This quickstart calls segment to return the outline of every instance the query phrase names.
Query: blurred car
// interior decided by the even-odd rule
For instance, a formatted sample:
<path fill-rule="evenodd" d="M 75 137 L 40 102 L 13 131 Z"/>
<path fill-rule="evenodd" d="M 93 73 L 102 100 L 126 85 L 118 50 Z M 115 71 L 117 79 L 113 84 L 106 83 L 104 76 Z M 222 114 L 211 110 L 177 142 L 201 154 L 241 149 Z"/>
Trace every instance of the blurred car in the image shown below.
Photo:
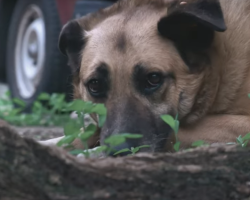
<path fill-rule="evenodd" d="M 12 97 L 16 97 L 24 101 L 29 109 L 34 101 L 41 92 L 54 93 L 71 93 L 70 70 L 67 66 L 67 59 L 58 51 L 58 37 L 62 27 L 68 20 L 79 17 L 86 14 L 111 5 L 116 0 L 0 0 L 0 81 L 7 83 L 11 91 Z"/>

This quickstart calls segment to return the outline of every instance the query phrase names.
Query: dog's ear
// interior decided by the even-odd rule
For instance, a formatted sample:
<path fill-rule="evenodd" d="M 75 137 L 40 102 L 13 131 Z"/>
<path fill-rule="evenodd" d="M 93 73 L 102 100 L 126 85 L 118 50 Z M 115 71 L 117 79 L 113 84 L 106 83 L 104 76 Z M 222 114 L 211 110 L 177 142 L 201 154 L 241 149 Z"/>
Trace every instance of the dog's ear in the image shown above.
<path fill-rule="evenodd" d="M 64 25 L 60 34 L 58 43 L 59 49 L 63 54 L 67 56 L 69 61 L 69 65 L 71 66 L 73 71 L 77 71 L 80 67 L 80 54 L 83 48 L 85 43 L 84 38 L 84 33 L 83 29 L 80 25 L 77 20 L 73 20 Z"/>
<path fill-rule="evenodd" d="M 214 31 L 222 32 L 226 30 L 226 27 L 224 19 L 222 10 L 220 5 L 219 0 L 187 0 L 181 1 L 177 0 L 172 2 L 168 9 L 166 16 L 161 19 L 158 23 L 158 31 L 164 36 L 175 42 L 178 46 L 183 47 L 189 47 L 195 49 L 200 49 L 209 47 L 213 40 Z"/>

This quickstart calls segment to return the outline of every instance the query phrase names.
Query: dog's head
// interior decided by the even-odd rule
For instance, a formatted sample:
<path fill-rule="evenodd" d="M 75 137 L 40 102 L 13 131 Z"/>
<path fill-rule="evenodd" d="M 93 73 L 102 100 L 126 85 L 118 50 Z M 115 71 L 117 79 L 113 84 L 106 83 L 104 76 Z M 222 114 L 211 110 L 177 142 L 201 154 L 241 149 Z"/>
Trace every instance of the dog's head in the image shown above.
<path fill-rule="evenodd" d="M 168 142 L 172 140 L 172 129 L 162 121 L 161 115 L 168 114 L 175 117 L 178 112 L 179 119 L 184 121 L 196 108 L 197 96 L 201 89 L 203 80 L 206 79 L 206 72 L 210 70 L 211 62 L 210 53 L 215 31 L 221 32 L 226 29 L 220 4 L 218 0 L 189 0 L 185 1 L 173 0 L 123 0 L 110 7 L 98 12 L 70 22 L 64 26 L 60 36 L 59 43 L 60 50 L 67 55 L 75 77 L 75 97 L 94 102 L 105 104 L 108 111 L 106 123 L 101 130 L 101 142 L 110 135 L 121 133 L 135 133 L 144 135 L 143 139 L 130 141 L 118 148 L 138 146 L 144 144 L 151 144 L 151 151 L 161 151 L 166 150 Z M 202 112 L 201 106 L 197 111 Z M 202 104 L 202 98 L 198 103 Z"/>

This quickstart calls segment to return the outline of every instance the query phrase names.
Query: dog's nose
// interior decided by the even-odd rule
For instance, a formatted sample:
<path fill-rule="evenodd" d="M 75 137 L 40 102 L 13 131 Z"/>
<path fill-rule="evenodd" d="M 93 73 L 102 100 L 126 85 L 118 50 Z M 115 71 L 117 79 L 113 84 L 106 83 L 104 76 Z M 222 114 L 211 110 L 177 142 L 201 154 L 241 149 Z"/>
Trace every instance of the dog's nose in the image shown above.
<path fill-rule="evenodd" d="M 116 155 L 114 155 L 115 153 L 124 149 L 131 149 L 131 145 L 128 145 L 130 144 L 126 142 L 122 144 L 114 147 L 112 147 L 112 149 L 109 154 L 109 156 L 116 157 L 121 156 L 125 156 L 131 154 L 131 152 L 129 151 L 123 152 Z"/>

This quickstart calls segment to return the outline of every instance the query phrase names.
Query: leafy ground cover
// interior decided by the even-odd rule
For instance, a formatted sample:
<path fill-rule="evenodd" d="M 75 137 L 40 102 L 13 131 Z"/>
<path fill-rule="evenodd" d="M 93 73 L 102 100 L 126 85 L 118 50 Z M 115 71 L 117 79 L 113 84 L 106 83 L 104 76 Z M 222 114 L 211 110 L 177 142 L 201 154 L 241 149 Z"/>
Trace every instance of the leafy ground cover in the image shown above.
<path fill-rule="evenodd" d="M 50 95 L 45 93 L 40 94 L 33 106 L 31 113 L 24 113 L 23 110 L 25 106 L 25 103 L 19 99 L 11 99 L 10 93 L 8 91 L 4 97 L 0 98 L 0 118 L 8 122 L 13 125 L 20 126 L 56 126 L 63 127 L 64 131 L 64 137 L 56 144 L 61 147 L 70 147 L 72 142 L 76 139 L 80 139 L 86 150 L 76 149 L 70 152 L 71 154 L 76 155 L 82 154 L 86 157 L 89 157 L 90 152 L 98 154 L 102 152 L 108 153 L 112 152 L 114 147 L 123 143 L 128 139 L 134 139 L 143 137 L 144 136 L 139 134 L 121 133 L 111 136 L 105 140 L 105 144 L 93 150 L 88 149 L 87 140 L 96 132 L 97 128 L 101 128 L 105 122 L 107 110 L 103 104 L 95 104 L 91 102 L 85 102 L 81 100 L 75 100 L 71 102 L 65 102 L 65 94 L 54 94 Z M 176 138 L 176 142 L 174 145 L 174 149 L 176 152 L 180 151 L 180 145 L 181 143 L 178 138 L 179 122 L 178 115 L 174 118 L 169 115 L 164 115 L 160 118 L 173 129 Z M 130 152 L 130 156 L 138 152 L 143 148 L 149 148 L 150 144 L 145 144 L 141 146 L 123 149 L 117 152 L 114 152 L 114 155 L 118 155 L 125 152 Z M 228 143 L 229 144 L 238 144 L 243 147 L 246 147 L 250 139 L 250 132 L 244 136 L 240 136 L 236 138 L 236 142 Z M 89 114 L 96 114 L 99 120 L 98 124 L 92 123 L 85 124 L 85 117 Z M 208 146 L 208 144 L 201 140 L 193 142 L 192 147 Z M 77 115 L 77 119 L 72 119 L 69 115 L 74 111 Z"/>

